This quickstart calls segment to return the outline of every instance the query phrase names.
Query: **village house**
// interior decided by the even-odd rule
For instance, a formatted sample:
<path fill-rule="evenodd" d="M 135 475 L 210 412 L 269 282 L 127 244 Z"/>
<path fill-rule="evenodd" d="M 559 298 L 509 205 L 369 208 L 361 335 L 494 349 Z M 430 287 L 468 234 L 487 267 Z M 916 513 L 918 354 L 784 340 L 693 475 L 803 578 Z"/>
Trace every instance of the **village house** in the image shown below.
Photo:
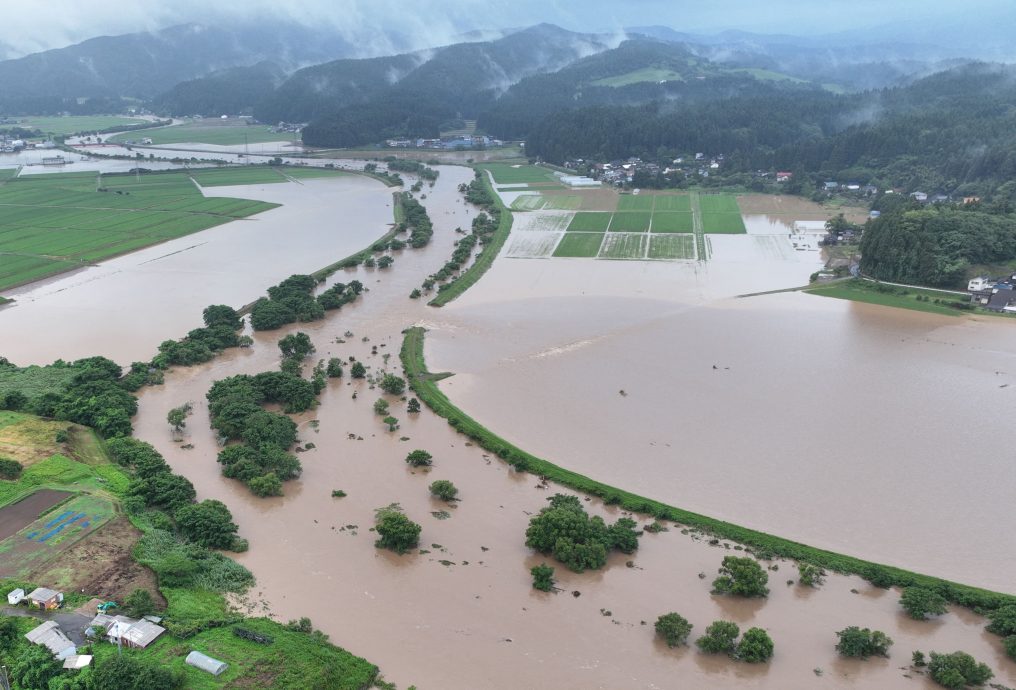
<path fill-rule="evenodd" d="M 138 620 L 119 615 L 115 616 L 99 613 L 90 623 L 89 627 L 95 631 L 103 631 L 108 640 L 115 644 L 120 643 L 128 647 L 145 648 L 166 631 L 163 627 L 148 619 Z"/>
<path fill-rule="evenodd" d="M 776 183 L 783 183 L 788 181 L 793 178 L 793 173 L 788 171 L 781 172 L 776 172 Z"/>
<path fill-rule="evenodd" d="M 34 590 L 27 595 L 30 606 L 47 610 L 58 608 L 62 603 L 64 598 L 62 593 L 51 589 L 41 587 Z"/>
<path fill-rule="evenodd" d="M 58 659 L 63 660 L 76 654 L 76 645 L 64 634 L 55 621 L 46 621 L 25 635 L 29 642 L 44 646 Z"/>
<path fill-rule="evenodd" d="M 923 203 L 927 201 L 928 197 L 927 193 L 919 191 L 914 192 L 909 195 L 917 201 Z"/>

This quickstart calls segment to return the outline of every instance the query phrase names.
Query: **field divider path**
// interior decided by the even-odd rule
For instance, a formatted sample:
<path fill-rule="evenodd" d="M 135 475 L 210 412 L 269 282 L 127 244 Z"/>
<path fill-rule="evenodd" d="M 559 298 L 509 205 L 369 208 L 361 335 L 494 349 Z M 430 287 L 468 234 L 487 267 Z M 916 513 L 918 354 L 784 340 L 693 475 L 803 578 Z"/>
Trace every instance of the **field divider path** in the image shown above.
<path fill-rule="evenodd" d="M 695 239 L 696 255 L 696 259 L 703 262 L 708 260 L 708 253 L 706 245 L 701 212 L 700 201 L 698 192 L 691 192 L 690 196 L 692 212 L 692 218 L 693 232 Z"/>

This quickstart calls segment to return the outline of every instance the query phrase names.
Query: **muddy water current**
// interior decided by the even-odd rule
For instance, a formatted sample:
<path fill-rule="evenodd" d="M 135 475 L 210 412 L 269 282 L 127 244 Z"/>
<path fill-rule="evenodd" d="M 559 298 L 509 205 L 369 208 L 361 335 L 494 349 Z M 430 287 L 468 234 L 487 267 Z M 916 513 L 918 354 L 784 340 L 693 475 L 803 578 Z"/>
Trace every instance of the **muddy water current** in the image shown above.
<path fill-rule="evenodd" d="M 401 429 L 388 432 L 370 408 L 380 393 L 366 381 L 332 380 L 315 411 L 299 417 L 304 473 L 280 498 L 261 500 L 220 475 L 204 395 L 214 379 L 278 367 L 277 339 L 297 329 L 308 333 L 318 348 L 315 357 L 358 357 L 377 372 L 396 369 L 402 328 L 415 323 L 427 326 L 430 369 L 460 372 L 440 384 L 458 403 L 498 432 L 573 469 L 658 497 L 778 533 L 917 568 L 936 563 L 1000 587 L 1013 551 L 1002 536 L 967 561 L 973 529 L 966 504 L 983 506 L 986 487 L 1004 482 L 1006 475 L 991 477 L 972 498 L 961 495 L 971 463 L 945 477 L 927 465 L 976 456 L 935 427 L 971 421 L 949 404 L 947 419 L 936 408 L 976 392 L 987 409 L 998 408 L 1007 347 L 995 325 L 873 309 L 799 294 L 735 300 L 728 296 L 778 284 L 812 269 L 806 260 L 750 280 L 738 262 L 664 266 L 614 262 L 502 261 L 460 301 L 438 311 L 406 296 L 450 255 L 456 226 L 468 227 L 469 213 L 454 189 L 469 171 L 446 167 L 425 202 L 436 225 L 434 241 L 424 250 L 398 252 L 391 270 L 343 270 L 333 280 L 361 279 L 371 292 L 323 321 L 256 335 L 255 348 L 167 374 L 165 386 L 143 390 L 136 429 L 207 497 L 226 501 L 252 548 L 238 557 L 259 579 L 244 605 L 286 619 L 308 615 L 333 641 L 379 664 L 389 680 L 430 688 L 933 688 L 930 681 L 908 667 L 911 650 L 967 651 L 991 665 L 1000 683 L 1016 685 L 1016 669 L 979 617 L 956 608 L 937 621 L 914 622 L 900 614 L 897 591 L 875 590 L 857 577 L 832 576 L 816 591 L 784 583 L 797 574 L 793 562 L 773 563 L 768 600 L 745 601 L 711 595 L 709 583 L 730 545 L 714 545 L 671 524 L 665 533 L 644 535 L 635 556 L 614 556 L 606 570 L 578 575 L 557 568 L 559 594 L 533 591 L 528 568 L 545 561 L 524 547 L 526 522 L 555 490 L 486 456 L 428 410 L 410 416 L 401 401 L 388 396 Z M 715 618 L 766 628 L 777 644 L 773 663 L 756 667 L 700 654 L 693 647 L 670 650 L 654 639 L 652 623 L 666 611 L 678 611 L 694 624 L 693 639 Z M 423 526 L 420 552 L 399 557 L 373 548 L 372 511 L 394 501 Z M 835 632 L 851 624 L 884 630 L 897 642 L 890 660 L 844 661 L 835 654 Z M 172 441 L 165 413 L 187 400 L 195 404 L 183 444 Z M 903 430 L 871 441 L 891 403 L 910 407 Z M 450 507 L 428 496 L 427 485 L 436 478 L 455 481 L 462 500 Z M 408 469 L 403 457 L 415 447 L 433 452 L 436 464 L 428 471 Z M 924 502 L 937 508 L 938 516 L 907 517 Z M 589 501 L 588 509 L 615 520 L 618 510 Z M 896 390 L 905 374 L 917 380 L 909 393 Z M 983 432 L 977 427 L 961 432 L 967 444 Z M 859 398 L 862 381 L 875 388 Z M 854 506 L 845 522 L 842 504 Z"/>
<path fill-rule="evenodd" d="M 286 620 L 306 615 L 336 643 L 379 664 L 388 679 L 428 689 L 607 688 L 933 688 L 932 682 L 908 667 L 911 650 L 966 651 L 993 667 L 998 682 L 1016 686 L 1016 670 L 980 617 L 956 608 L 936 621 L 914 622 L 900 615 L 897 591 L 877 590 L 855 577 L 832 576 L 817 590 L 784 584 L 797 574 L 793 562 L 774 562 L 768 600 L 744 601 L 710 595 L 709 584 L 723 556 L 738 551 L 679 529 L 644 535 L 634 556 L 616 556 L 603 571 L 574 575 L 557 566 L 559 594 L 533 591 L 528 568 L 545 561 L 524 547 L 526 522 L 554 491 L 472 446 L 428 410 L 410 416 L 403 402 L 388 396 L 401 428 L 389 433 L 371 409 L 379 394 L 367 381 L 331 380 L 316 410 L 299 417 L 304 473 L 278 498 L 263 500 L 220 474 L 204 396 L 214 379 L 278 367 L 277 339 L 298 329 L 310 334 L 320 358 L 356 356 L 378 371 L 397 370 L 402 328 L 418 323 L 429 328 L 427 355 L 431 370 L 457 372 L 440 386 L 470 414 L 523 447 L 590 476 L 689 508 L 799 540 L 1011 592 L 1015 547 L 1007 528 L 1014 483 L 1011 453 L 991 411 L 1011 409 L 1016 346 L 1011 325 L 987 320 L 933 317 L 792 293 L 735 300 L 734 295 L 802 284 L 821 261 L 817 254 L 768 249 L 750 236 L 714 239 L 709 263 L 502 260 L 461 299 L 438 311 L 407 295 L 449 258 L 458 227 L 468 228 L 472 214 L 455 189 L 470 171 L 446 166 L 424 201 L 436 226 L 428 248 L 396 252 L 393 268 L 340 270 L 330 281 L 362 280 L 370 292 L 322 321 L 255 335 L 255 347 L 167 374 L 165 385 L 142 390 L 135 434 L 159 447 L 174 468 L 194 483 L 200 497 L 227 503 L 251 549 L 238 557 L 259 580 L 242 605 Z M 123 362 L 150 357 L 160 339 L 185 334 L 208 302 L 245 303 L 291 272 L 317 268 L 371 243 L 390 223 L 390 191 L 369 180 L 349 179 L 214 190 L 218 194 L 282 201 L 288 215 L 257 246 L 243 221 L 181 239 L 184 247 L 206 233 L 239 234 L 227 248 L 203 256 L 188 248 L 160 281 L 146 282 L 137 268 L 80 282 L 81 273 L 28 287 L 37 297 L 0 312 L 0 353 L 19 363 L 104 353 Z M 693 639 L 719 617 L 767 629 L 777 645 L 773 663 L 756 667 L 700 654 L 693 647 L 670 650 L 654 639 L 652 623 L 667 611 L 677 611 L 694 623 Z M 420 553 L 396 556 L 373 547 L 373 510 L 394 501 L 423 526 Z M 835 631 L 852 624 L 884 630 L 896 641 L 890 660 L 844 661 L 834 652 Z M 165 413 L 188 400 L 195 406 L 183 442 L 173 442 Z M 426 485 L 437 478 L 455 481 L 462 500 L 450 506 L 430 498 Z M 409 469 L 403 458 L 416 447 L 434 453 L 430 471 Z M 588 502 L 589 510 L 616 520 L 617 509 Z M 169 243 L 145 251 L 162 258 Z"/>

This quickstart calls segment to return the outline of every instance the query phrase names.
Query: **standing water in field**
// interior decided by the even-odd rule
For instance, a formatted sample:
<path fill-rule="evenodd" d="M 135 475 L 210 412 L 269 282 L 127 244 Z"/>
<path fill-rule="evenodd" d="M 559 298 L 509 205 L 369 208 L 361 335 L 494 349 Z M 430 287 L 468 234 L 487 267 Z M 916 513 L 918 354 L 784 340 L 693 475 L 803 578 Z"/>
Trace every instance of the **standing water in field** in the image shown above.
<path fill-rule="evenodd" d="M 709 595 L 710 583 L 723 556 L 737 553 L 732 545 L 713 544 L 670 523 L 666 532 L 644 535 L 635 555 L 612 557 L 606 569 L 578 575 L 524 547 L 526 524 L 558 488 L 509 469 L 427 410 L 412 415 L 398 397 L 386 396 L 401 427 L 390 433 L 371 408 L 382 393 L 363 380 L 331 379 L 317 410 L 298 417 L 301 443 L 316 446 L 300 454 L 303 477 L 285 484 L 282 498 L 257 499 L 242 484 L 222 477 L 204 396 L 215 379 L 278 368 L 278 338 L 298 330 L 308 333 L 318 350 L 310 359 L 354 356 L 377 371 L 396 371 L 402 328 L 419 322 L 429 328 L 427 355 L 431 370 L 461 372 L 441 382 L 443 390 L 491 429 L 572 469 L 662 498 L 689 482 L 697 488 L 682 507 L 702 501 L 753 512 L 743 521 L 789 537 L 768 524 L 780 516 L 767 492 L 785 470 L 773 467 L 773 479 L 759 489 L 732 494 L 725 483 L 701 480 L 710 458 L 682 452 L 685 463 L 657 461 L 643 451 L 710 431 L 712 439 L 730 443 L 745 415 L 769 404 L 763 391 L 753 390 L 749 367 L 806 368 L 791 388 L 815 382 L 815 396 L 824 397 L 814 363 L 850 328 L 860 340 L 893 328 L 883 309 L 860 319 L 844 303 L 807 296 L 787 310 L 762 302 L 705 299 L 716 276 L 681 265 L 606 262 L 501 261 L 459 301 L 438 311 L 406 296 L 445 261 L 470 215 L 454 189 L 470 173 L 446 167 L 425 203 L 435 224 L 434 240 L 425 250 L 396 252 L 393 268 L 339 271 L 332 281 L 361 280 L 371 291 L 324 320 L 256 334 L 253 350 L 231 352 L 205 365 L 174 370 L 163 385 L 142 391 L 137 435 L 155 444 L 175 469 L 193 481 L 200 497 L 227 502 L 251 548 L 238 557 L 259 579 L 248 600 L 256 612 L 264 605 L 282 620 L 307 616 L 335 642 L 378 663 L 390 681 L 439 688 L 661 688 L 680 678 L 690 687 L 741 688 L 853 687 L 931 690 L 930 680 L 902 676 L 912 649 L 966 650 L 993 666 L 999 683 L 1016 683 L 1016 670 L 978 617 L 957 608 L 936 622 L 912 622 L 900 613 L 897 591 L 876 590 L 856 577 L 831 576 L 819 590 L 784 583 L 797 575 L 791 562 L 771 563 L 769 599 L 748 601 Z M 694 623 L 693 639 L 715 618 L 766 628 L 777 644 L 772 664 L 755 666 L 701 654 L 693 648 L 669 649 L 653 637 L 653 621 L 666 611 L 677 611 Z M 809 532 L 838 535 L 816 477 L 823 458 L 798 454 L 788 439 L 784 454 L 815 470 L 801 474 L 786 505 Z M 422 526 L 420 549 L 404 556 L 374 549 L 373 510 L 394 501 Z M 845 661 L 834 653 L 835 632 L 852 624 L 885 630 L 896 642 L 891 660 Z M 820 325 L 800 349 L 783 337 L 785 352 L 756 344 L 759 360 L 734 361 L 734 344 L 716 345 L 718 336 L 750 346 L 759 338 L 775 338 L 791 324 L 779 312 Z M 165 418 L 168 410 L 188 401 L 195 405 L 183 442 L 174 442 Z M 813 396 L 787 404 L 792 426 L 823 423 Z M 556 567 L 558 595 L 533 591 L 529 569 L 545 561 Z M 742 387 L 745 409 L 715 409 L 715 387 Z M 462 500 L 449 504 L 431 497 L 426 487 L 437 478 L 454 481 Z M 433 469 L 412 469 L 404 459 L 416 447 L 434 454 Z M 670 381 L 678 353 L 692 370 L 683 381 Z M 621 512 L 591 501 L 585 507 L 613 522 Z M 951 360 L 923 351 L 924 366 L 949 369 Z M 652 432 L 620 403 L 633 403 L 653 420 Z M 709 413 L 686 424 L 681 415 L 696 402 Z M 904 315 L 901 329 L 921 333 L 919 322 Z M 450 648 L 474 663 L 447 664 Z M 754 444 L 780 443 L 752 429 Z M 895 347 L 889 335 L 882 338 L 883 355 Z M 859 349 L 870 358 L 880 354 L 877 345 Z M 759 461 L 747 452 L 742 471 Z M 711 356 L 696 374 L 704 348 Z"/>

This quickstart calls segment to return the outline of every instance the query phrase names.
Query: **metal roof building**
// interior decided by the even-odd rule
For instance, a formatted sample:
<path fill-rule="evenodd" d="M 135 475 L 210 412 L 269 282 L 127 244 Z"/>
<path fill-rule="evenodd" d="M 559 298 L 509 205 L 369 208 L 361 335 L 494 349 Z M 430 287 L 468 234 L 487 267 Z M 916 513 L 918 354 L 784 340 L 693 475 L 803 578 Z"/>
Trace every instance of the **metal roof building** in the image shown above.
<path fill-rule="evenodd" d="M 102 628 L 110 641 L 114 643 L 119 642 L 132 647 L 145 648 L 161 635 L 166 629 L 146 619 L 137 620 L 122 616 L 111 616 L 104 614 L 98 614 L 90 623 L 91 628 Z"/>
<path fill-rule="evenodd" d="M 60 629 L 57 623 L 53 621 L 46 621 L 25 635 L 30 642 L 44 646 L 52 652 L 57 659 L 65 659 L 76 654 L 76 646 Z"/>

